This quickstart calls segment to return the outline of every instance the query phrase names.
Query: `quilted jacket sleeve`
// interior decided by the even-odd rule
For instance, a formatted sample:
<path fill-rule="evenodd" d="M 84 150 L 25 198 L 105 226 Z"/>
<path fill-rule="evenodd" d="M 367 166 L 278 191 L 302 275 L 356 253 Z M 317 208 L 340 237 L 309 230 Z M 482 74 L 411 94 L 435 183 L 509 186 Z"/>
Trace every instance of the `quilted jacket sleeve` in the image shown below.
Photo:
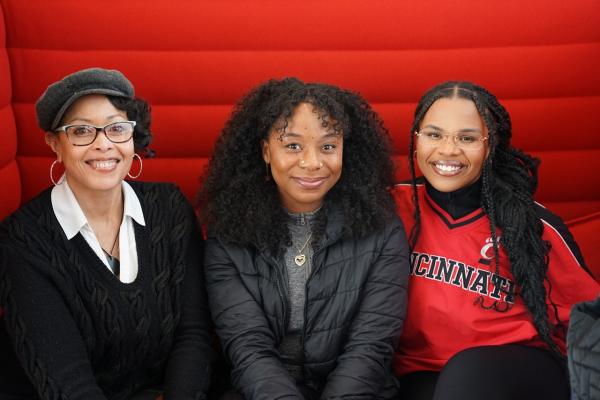
<path fill-rule="evenodd" d="M 571 385 L 573 392 L 573 399 L 578 400 L 587 400 L 600 398 L 600 388 L 597 384 L 600 380 L 600 297 L 593 301 L 579 303 L 574 306 L 571 311 L 571 322 L 568 333 L 568 359 Z"/>
<path fill-rule="evenodd" d="M 240 247 L 236 247 L 235 256 L 232 256 L 218 238 L 208 237 L 205 249 L 205 274 L 211 314 L 226 357 L 233 367 L 232 374 L 232 385 L 249 400 L 266 400 L 295 398 L 303 399 L 295 384 L 294 380 L 282 365 L 279 359 L 279 354 L 275 346 L 275 337 L 268 324 L 267 318 L 262 309 L 245 284 L 235 263 L 251 262 L 251 256 L 244 257 L 246 250 Z M 228 244 L 228 248 L 235 246 Z"/>
<path fill-rule="evenodd" d="M 371 266 L 367 280 L 363 288 L 361 302 L 347 333 L 347 337 L 337 360 L 337 367 L 328 375 L 328 381 L 322 394 L 321 399 L 369 399 L 390 397 L 383 393 L 396 393 L 397 387 L 385 387 L 396 384 L 390 366 L 393 355 L 398 343 L 407 309 L 407 289 L 409 274 L 409 250 L 405 232 L 400 218 L 396 217 L 386 229 L 384 241 L 379 255 Z"/>

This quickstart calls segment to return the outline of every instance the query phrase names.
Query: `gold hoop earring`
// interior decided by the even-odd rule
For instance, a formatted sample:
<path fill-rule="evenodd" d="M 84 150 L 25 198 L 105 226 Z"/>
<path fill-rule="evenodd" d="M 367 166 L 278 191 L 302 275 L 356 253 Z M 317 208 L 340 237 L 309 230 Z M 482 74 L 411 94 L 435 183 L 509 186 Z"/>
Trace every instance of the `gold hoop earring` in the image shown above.
<path fill-rule="evenodd" d="M 141 157 L 136 153 L 134 153 L 134 157 L 136 157 L 139 159 L 140 165 L 140 169 L 137 175 L 136 176 L 132 176 L 129 172 L 127 175 L 128 176 L 132 179 L 136 179 L 137 178 L 141 175 L 143 167 L 143 165 Z"/>
<path fill-rule="evenodd" d="M 66 171 L 59 179 L 58 183 L 54 181 L 53 176 L 53 167 L 56 166 L 54 165 L 60 161 L 56 160 L 52 163 L 50 170 L 50 178 L 52 182 L 55 186 L 61 185 L 64 181 L 66 178 Z"/>

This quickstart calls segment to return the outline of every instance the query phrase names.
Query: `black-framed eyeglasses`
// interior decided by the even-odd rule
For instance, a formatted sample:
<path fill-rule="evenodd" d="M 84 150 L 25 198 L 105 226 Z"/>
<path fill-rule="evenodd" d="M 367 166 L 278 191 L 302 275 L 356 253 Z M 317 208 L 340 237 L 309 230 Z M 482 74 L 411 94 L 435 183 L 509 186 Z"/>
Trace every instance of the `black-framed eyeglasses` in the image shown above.
<path fill-rule="evenodd" d="M 118 122 L 113 122 L 101 127 L 83 124 L 77 124 L 62 126 L 55 129 L 55 131 L 63 131 L 65 132 L 70 143 L 76 146 L 87 146 L 92 144 L 96 139 L 98 132 L 103 131 L 108 139 L 114 143 L 123 143 L 128 141 L 133 137 L 134 129 L 136 125 L 136 121 L 120 121 Z"/>

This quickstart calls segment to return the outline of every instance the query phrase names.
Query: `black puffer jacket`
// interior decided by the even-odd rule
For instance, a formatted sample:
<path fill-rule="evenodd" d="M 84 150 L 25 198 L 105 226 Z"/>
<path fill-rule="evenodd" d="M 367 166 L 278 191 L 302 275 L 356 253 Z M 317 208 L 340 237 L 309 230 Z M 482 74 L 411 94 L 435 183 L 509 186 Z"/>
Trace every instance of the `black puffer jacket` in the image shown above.
<path fill-rule="evenodd" d="M 409 251 L 403 224 L 396 216 L 386 228 L 363 238 L 343 238 L 344 227 L 339 213 L 333 213 L 329 218 L 320 246 L 314 257 L 314 269 L 306 284 L 305 324 L 303 334 L 303 368 L 307 384 L 322 394 L 321 398 L 383 399 L 396 398 L 399 390 L 390 365 L 400 335 L 407 306 L 407 286 L 409 274 Z M 269 251 L 261 252 L 258 246 L 246 246 L 224 241 L 217 237 L 208 237 L 205 249 L 205 269 L 211 313 L 227 359 L 233 365 L 232 384 L 249 399 L 302 398 L 293 379 L 281 364 L 277 349 L 282 340 L 289 317 L 290 310 L 286 268 L 283 259 L 276 259 Z"/>
<path fill-rule="evenodd" d="M 568 358 L 570 377 L 574 400 L 585 400 L 600 399 L 600 297 L 593 301 L 583 302 L 574 305 L 571 311 L 570 322 L 567 339 Z"/>

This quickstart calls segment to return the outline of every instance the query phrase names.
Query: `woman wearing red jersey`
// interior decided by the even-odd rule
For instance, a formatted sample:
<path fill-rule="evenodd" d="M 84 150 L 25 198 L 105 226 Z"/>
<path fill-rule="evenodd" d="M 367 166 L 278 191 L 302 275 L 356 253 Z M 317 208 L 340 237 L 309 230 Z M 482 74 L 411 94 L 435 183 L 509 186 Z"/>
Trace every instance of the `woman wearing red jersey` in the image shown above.
<path fill-rule="evenodd" d="M 568 399 L 569 393 L 566 366 L 565 332 L 568 326 L 570 309 L 574 303 L 597 297 L 600 289 L 586 267 L 578 247 L 561 219 L 533 201 L 540 161 L 510 146 L 511 122 L 506 110 L 489 91 L 468 82 L 447 82 L 428 91 L 418 103 L 412 128 L 410 144 L 412 183 L 397 185 L 394 191 L 407 230 L 411 228 L 411 269 L 408 313 L 394 362 L 395 373 L 400 379 L 404 399 Z M 415 159 L 423 175 L 415 179 Z"/>

